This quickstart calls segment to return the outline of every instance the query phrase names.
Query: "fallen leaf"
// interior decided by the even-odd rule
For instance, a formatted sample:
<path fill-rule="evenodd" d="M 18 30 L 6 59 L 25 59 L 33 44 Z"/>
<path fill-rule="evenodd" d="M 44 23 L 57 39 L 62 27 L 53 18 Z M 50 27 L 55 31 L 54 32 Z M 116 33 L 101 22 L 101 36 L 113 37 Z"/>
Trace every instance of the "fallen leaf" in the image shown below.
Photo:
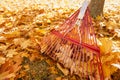
<path fill-rule="evenodd" d="M 49 68 L 51 73 L 53 74 L 57 74 L 58 73 L 55 68 L 56 67 L 51 67 Z"/>
<path fill-rule="evenodd" d="M 29 65 L 24 65 L 25 70 L 28 71 L 30 69 Z"/>
<path fill-rule="evenodd" d="M 46 35 L 44 34 L 48 33 L 48 30 L 44 29 L 42 29 L 36 28 L 36 32 L 39 34 Z"/>
<path fill-rule="evenodd" d="M 102 65 L 104 66 L 102 66 L 104 71 L 104 75 L 105 77 L 109 77 L 110 75 L 116 71 L 117 71 L 117 68 L 112 66 L 113 65 L 109 65 L 109 66 L 105 64 Z"/>
<path fill-rule="evenodd" d="M 99 39 L 101 43 L 101 45 L 99 45 L 100 49 L 100 51 L 104 54 L 106 54 L 112 51 L 112 40 L 108 38 L 101 38 Z"/>
<path fill-rule="evenodd" d="M 21 33 L 19 32 L 21 31 L 10 31 L 8 32 L 4 33 L 6 34 L 1 34 L 1 36 L 3 36 L 7 38 L 7 39 L 12 38 L 19 37 Z"/>
<path fill-rule="evenodd" d="M 30 40 L 25 40 L 20 44 L 23 49 L 27 48 L 28 46 L 32 45 Z"/>
<path fill-rule="evenodd" d="M 14 64 L 13 63 L 12 61 L 6 61 L 5 63 L 0 66 L 0 80 L 8 79 L 12 78 L 16 78 L 15 77 L 17 71 L 20 70 L 21 66 L 20 67 L 21 62 L 18 62 Z"/>
<path fill-rule="evenodd" d="M 13 73 L 9 73 L 9 71 L 7 71 L 0 74 L 0 80 L 11 79 L 9 78 L 15 77 L 15 74 Z"/>
<path fill-rule="evenodd" d="M 62 80 L 62 78 L 60 77 L 58 77 L 54 80 Z"/>
<path fill-rule="evenodd" d="M 115 29 L 116 34 L 117 32 L 117 37 L 120 37 L 120 29 Z"/>
<path fill-rule="evenodd" d="M 114 64 L 110 64 L 113 66 L 119 69 L 120 69 L 120 64 L 116 63 L 112 63 Z"/>
<path fill-rule="evenodd" d="M 6 57 L 13 57 L 13 56 L 18 54 L 18 52 L 14 49 L 9 49 L 11 50 L 7 50 L 7 54 Z"/>
<path fill-rule="evenodd" d="M 5 60 L 5 58 L 0 56 L 0 65 L 5 63 L 6 58 Z"/>
<path fill-rule="evenodd" d="M 57 67 L 62 71 L 64 75 L 68 75 L 69 73 L 69 71 L 67 69 L 63 68 L 62 67 L 59 63 L 57 63 Z"/>
<path fill-rule="evenodd" d="M 101 57 L 101 59 L 102 63 L 111 62 L 112 62 L 113 59 L 116 58 L 115 55 L 111 54 L 112 55 L 108 54 L 110 55 L 105 55 Z"/>

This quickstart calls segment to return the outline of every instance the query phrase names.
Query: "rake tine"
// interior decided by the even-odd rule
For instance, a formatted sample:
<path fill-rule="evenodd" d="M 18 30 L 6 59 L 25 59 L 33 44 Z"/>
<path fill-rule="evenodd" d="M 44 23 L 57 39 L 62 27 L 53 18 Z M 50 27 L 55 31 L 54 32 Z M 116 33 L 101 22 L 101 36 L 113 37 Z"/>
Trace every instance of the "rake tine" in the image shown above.
<path fill-rule="evenodd" d="M 50 39 L 49 38 L 47 42 L 45 41 L 45 42 L 43 41 L 41 42 L 41 46 L 42 44 L 48 44 L 49 45 L 50 44 Z M 48 47 L 45 45 L 42 46 L 43 49 L 46 49 Z M 41 51 L 41 52 L 44 52 L 44 51 Z M 46 43 L 45 43 L 46 42 Z"/>
<path fill-rule="evenodd" d="M 54 39 L 54 40 L 47 50 L 45 52 L 47 55 L 50 54 L 50 53 L 54 47 L 57 43 L 58 41 L 56 36 Z"/>
<path fill-rule="evenodd" d="M 65 64 L 65 59 L 67 54 L 68 54 L 67 51 L 67 49 L 66 48 L 69 46 L 65 46 L 67 47 L 64 49 L 64 53 L 63 53 L 65 56 L 63 56 L 63 64 Z M 65 54 L 66 54 L 66 55 L 65 55 Z"/>
<path fill-rule="evenodd" d="M 61 51 L 59 50 L 60 46 L 60 41 L 62 41 L 58 39 L 58 41 L 55 47 L 53 47 L 53 50 L 51 54 L 51 58 L 52 57 L 56 58 L 54 59 L 57 60 L 57 54 L 60 54 L 57 52 Z M 52 50 L 52 49 L 51 48 L 51 50 Z M 52 54 L 53 54 L 53 55 L 52 56 Z M 54 56 L 54 54 L 55 54 L 55 55 Z"/>
<path fill-rule="evenodd" d="M 48 54 L 51 55 L 53 52 L 56 46 L 59 42 L 59 40 L 58 40 L 53 44 L 51 49 L 49 49 L 49 52 L 52 52 Z"/>

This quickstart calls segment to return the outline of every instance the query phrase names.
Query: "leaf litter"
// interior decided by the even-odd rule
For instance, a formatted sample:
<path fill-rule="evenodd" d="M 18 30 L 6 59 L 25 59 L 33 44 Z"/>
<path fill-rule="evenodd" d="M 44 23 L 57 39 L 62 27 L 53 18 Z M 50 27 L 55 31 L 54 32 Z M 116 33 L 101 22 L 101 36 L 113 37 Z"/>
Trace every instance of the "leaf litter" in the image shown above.
<path fill-rule="evenodd" d="M 0 78 L 1 80 L 8 79 L 25 79 L 34 80 L 32 79 L 41 80 L 45 80 L 43 79 L 52 80 L 79 80 L 80 78 L 78 75 L 74 74 L 75 75 L 70 75 L 69 70 L 64 67 L 66 66 L 53 60 L 45 55 L 41 54 L 40 50 L 41 48 L 39 43 L 44 35 L 46 35 L 50 30 L 56 26 L 58 26 L 73 12 L 77 9 L 77 7 L 71 8 L 70 6 L 68 7 L 64 7 L 54 6 L 53 10 L 52 8 L 47 9 L 46 10 L 47 6 L 46 4 L 40 4 L 42 5 L 36 4 L 37 5 L 31 4 L 33 6 L 27 6 L 29 7 L 24 6 L 24 8 L 15 9 L 14 11 L 8 6 L 4 7 L 4 6 L 0 4 L 0 56 Z M 101 56 L 104 72 L 106 79 L 110 78 L 110 76 L 112 80 L 116 80 L 119 78 L 119 74 L 115 74 L 119 72 L 120 56 L 120 40 L 119 42 L 120 36 L 120 19 L 119 21 L 120 15 L 120 6 L 117 4 L 111 4 L 109 3 L 114 3 L 110 0 L 112 2 L 106 1 L 104 11 L 104 17 L 99 16 L 95 19 L 94 20 L 94 25 L 97 37 L 98 42 L 101 52 Z M 58 57 L 62 56 L 59 53 Z M 15 6 L 15 3 L 14 5 L 11 6 Z"/>

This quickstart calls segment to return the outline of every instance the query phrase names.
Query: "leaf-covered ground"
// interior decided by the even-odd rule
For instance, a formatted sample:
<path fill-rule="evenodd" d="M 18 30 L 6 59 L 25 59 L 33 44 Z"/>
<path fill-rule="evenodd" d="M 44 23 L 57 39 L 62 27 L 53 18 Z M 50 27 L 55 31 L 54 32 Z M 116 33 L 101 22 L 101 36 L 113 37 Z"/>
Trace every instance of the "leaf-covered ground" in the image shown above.
<path fill-rule="evenodd" d="M 0 53 L 0 80 L 8 79 L 13 80 L 80 80 L 80 77 L 76 75 L 75 74 L 71 75 L 68 69 L 64 68 L 64 66 L 45 55 L 41 54 L 40 49 L 41 51 L 40 42 L 41 40 L 44 35 L 48 33 L 51 29 L 60 24 L 67 18 L 68 18 L 70 14 L 74 12 L 77 8 L 77 5 L 76 7 L 72 7 L 67 5 L 67 7 L 64 4 L 64 8 L 63 6 L 53 6 L 53 9 L 51 4 L 50 8 L 48 8 L 48 4 L 29 4 L 25 3 L 27 6 L 20 7 L 21 4 L 25 4 L 21 1 L 18 5 L 11 0 L 11 2 L 7 0 L 3 1 L 0 1 Z M 108 2 L 107 0 L 104 9 L 104 17 L 102 17 L 98 16 L 94 21 L 94 25 L 98 42 L 101 52 L 101 56 L 104 72 L 106 79 L 110 78 L 110 76 L 112 80 L 119 80 L 120 78 L 120 48 L 120 11 L 119 0 L 109 0 Z M 70 3 L 66 0 L 66 5 Z M 5 5 L 8 4 L 9 2 L 9 5 Z M 20 0 L 15 0 L 18 1 Z M 16 6 L 15 8 L 13 7 Z"/>

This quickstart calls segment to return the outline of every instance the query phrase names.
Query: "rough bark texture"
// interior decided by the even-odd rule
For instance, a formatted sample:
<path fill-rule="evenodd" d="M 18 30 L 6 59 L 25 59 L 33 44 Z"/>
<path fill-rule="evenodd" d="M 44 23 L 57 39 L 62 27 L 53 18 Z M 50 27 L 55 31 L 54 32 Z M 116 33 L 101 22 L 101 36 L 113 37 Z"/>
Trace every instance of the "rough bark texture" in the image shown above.
<path fill-rule="evenodd" d="M 91 16 L 95 18 L 96 16 L 104 14 L 103 13 L 103 9 L 105 0 L 91 0 L 91 2 L 89 6 L 90 11 L 91 15 Z"/>

